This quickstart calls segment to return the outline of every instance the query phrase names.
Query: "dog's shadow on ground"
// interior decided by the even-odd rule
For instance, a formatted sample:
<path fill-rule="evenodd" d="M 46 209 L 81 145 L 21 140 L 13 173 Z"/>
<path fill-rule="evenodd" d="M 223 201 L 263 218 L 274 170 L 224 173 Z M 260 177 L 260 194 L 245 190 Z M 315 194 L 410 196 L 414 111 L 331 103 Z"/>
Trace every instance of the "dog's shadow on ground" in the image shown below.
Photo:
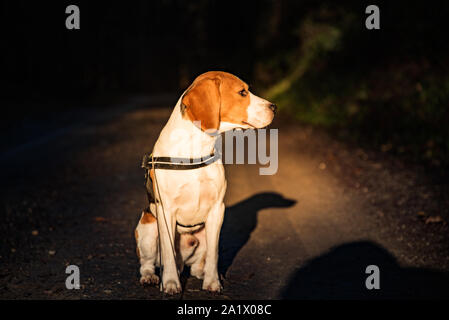
<path fill-rule="evenodd" d="M 344 244 L 334 248 L 319 257 L 313 259 L 294 272 L 287 286 L 283 291 L 281 297 L 285 299 L 421 299 L 434 299 L 449 298 L 449 274 L 442 272 L 420 268 L 408 268 L 400 266 L 393 255 L 380 245 L 367 241 L 362 241 Z M 365 273 L 368 265 L 376 265 L 379 269 L 379 279 L 380 289 L 367 290 L 365 281 L 372 273 Z"/>
<path fill-rule="evenodd" d="M 232 262 L 239 251 L 246 243 L 257 224 L 257 215 L 260 210 L 268 208 L 284 208 L 293 206 L 297 201 L 288 199 L 277 193 L 271 192 L 255 194 L 254 195 L 230 207 L 226 207 L 225 215 L 220 235 L 220 244 L 218 268 L 220 274 L 225 275 Z"/>

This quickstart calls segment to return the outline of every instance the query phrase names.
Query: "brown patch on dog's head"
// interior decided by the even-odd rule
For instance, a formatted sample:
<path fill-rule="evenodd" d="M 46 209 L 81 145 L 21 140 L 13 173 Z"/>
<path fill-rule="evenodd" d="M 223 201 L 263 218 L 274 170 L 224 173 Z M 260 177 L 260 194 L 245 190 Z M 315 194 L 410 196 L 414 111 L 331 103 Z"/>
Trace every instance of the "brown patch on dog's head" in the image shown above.
<path fill-rule="evenodd" d="M 250 103 L 250 96 L 247 84 L 238 78 L 230 74 L 226 74 L 226 75 L 223 79 L 221 90 L 222 90 L 221 103 L 222 106 L 221 111 L 221 122 L 228 122 L 236 124 L 244 124 L 247 120 L 248 116 L 247 109 Z"/>
<path fill-rule="evenodd" d="M 245 124 L 248 116 L 247 109 L 250 103 L 250 97 L 247 84 L 235 76 L 229 73 L 217 71 L 211 71 L 198 76 L 187 90 L 182 99 L 182 103 L 185 107 L 184 116 L 192 121 L 201 121 L 201 130 L 211 132 L 219 129 L 221 122 L 228 122 L 236 124 Z"/>

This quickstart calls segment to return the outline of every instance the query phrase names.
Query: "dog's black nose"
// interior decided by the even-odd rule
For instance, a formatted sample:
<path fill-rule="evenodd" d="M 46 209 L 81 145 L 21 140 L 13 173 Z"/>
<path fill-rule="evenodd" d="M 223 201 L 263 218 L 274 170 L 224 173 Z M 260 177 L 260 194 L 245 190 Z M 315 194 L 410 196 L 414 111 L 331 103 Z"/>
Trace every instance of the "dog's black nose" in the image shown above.
<path fill-rule="evenodd" d="M 272 113 L 276 113 L 277 109 L 277 106 L 274 104 L 270 104 L 269 108 L 274 112 Z"/>

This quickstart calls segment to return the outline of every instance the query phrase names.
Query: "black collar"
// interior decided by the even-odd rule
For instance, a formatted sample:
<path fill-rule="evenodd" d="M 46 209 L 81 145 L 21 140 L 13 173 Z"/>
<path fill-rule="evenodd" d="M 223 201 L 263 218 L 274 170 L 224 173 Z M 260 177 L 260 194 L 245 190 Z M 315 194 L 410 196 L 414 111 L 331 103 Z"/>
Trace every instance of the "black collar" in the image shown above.
<path fill-rule="evenodd" d="M 145 184 L 147 192 L 148 200 L 150 204 L 156 202 L 153 191 L 153 182 L 149 173 L 149 170 L 153 169 L 153 164 L 155 169 L 183 170 L 187 170 L 201 168 L 213 163 L 219 159 L 219 155 L 211 154 L 204 158 L 187 158 L 165 157 L 153 157 L 152 154 L 145 154 L 143 158 L 141 167 L 146 169 L 145 178 Z M 205 221 L 194 225 L 185 225 L 175 222 L 180 226 L 186 228 L 192 228 L 198 226 L 204 225 Z M 151 212 L 148 207 L 147 211 Z"/>
<path fill-rule="evenodd" d="M 205 225 L 205 222 L 201 222 L 193 225 L 184 225 L 176 221 L 176 224 L 182 227 L 187 228 L 193 228 L 199 226 Z M 150 214 L 155 218 L 157 218 L 151 211 L 149 207 L 146 207 L 144 210 L 144 211 L 146 214 Z"/>
<path fill-rule="evenodd" d="M 213 163 L 219 159 L 219 156 L 212 153 L 206 157 L 198 158 L 190 158 L 168 157 L 153 157 L 152 154 L 145 154 L 142 161 L 142 167 L 148 170 L 153 169 L 153 163 L 155 169 L 183 170 L 187 170 L 201 168 Z"/>

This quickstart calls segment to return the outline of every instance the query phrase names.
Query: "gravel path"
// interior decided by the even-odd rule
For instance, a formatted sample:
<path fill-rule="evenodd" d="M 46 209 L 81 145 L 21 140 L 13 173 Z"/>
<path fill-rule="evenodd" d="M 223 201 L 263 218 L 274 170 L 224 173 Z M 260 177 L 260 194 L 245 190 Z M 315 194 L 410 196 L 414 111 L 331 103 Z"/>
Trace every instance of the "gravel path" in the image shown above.
<path fill-rule="evenodd" d="M 343 144 L 321 131 L 279 119 L 271 126 L 279 129 L 279 170 L 275 176 L 259 176 L 258 165 L 228 165 L 226 169 L 228 184 L 226 215 L 222 231 L 219 268 L 223 276 L 224 293 L 213 297 L 201 290 L 201 281 L 183 275 L 184 292 L 175 299 L 266 299 L 289 298 L 317 299 L 330 298 L 418 298 L 447 297 L 449 262 L 449 189 L 447 181 L 421 167 L 407 165 L 381 152 L 364 150 Z M 139 167 L 142 154 L 151 148 L 172 109 L 155 106 L 116 112 L 102 109 L 97 116 L 38 144 L 31 144 L 2 158 L 1 200 L 0 299 L 159 299 L 163 297 L 155 287 L 141 287 L 138 281 L 138 268 L 133 231 L 145 202 L 142 171 Z M 381 275 L 381 290 L 365 290 L 365 267 L 372 264 L 379 266 Z M 72 264 L 79 266 L 81 273 L 81 290 L 65 289 L 65 267 Z"/>

